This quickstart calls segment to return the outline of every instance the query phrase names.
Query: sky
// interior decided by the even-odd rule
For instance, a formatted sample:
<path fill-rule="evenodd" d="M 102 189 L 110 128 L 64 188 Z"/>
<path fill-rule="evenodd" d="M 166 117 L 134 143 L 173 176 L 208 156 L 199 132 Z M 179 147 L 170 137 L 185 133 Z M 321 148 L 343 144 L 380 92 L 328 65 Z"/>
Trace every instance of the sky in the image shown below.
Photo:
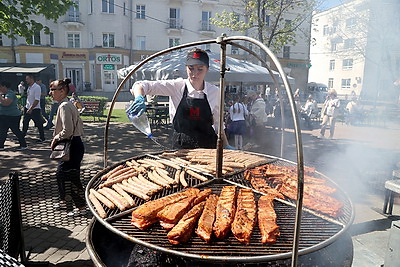
<path fill-rule="evenodd" d="M 321 4 L 318 5 L 318 9 L 323 10 L 329 9 L 333 7 L 337 6 L 348 1 L 349 0 L 319 0 L 317 1 Z"/>

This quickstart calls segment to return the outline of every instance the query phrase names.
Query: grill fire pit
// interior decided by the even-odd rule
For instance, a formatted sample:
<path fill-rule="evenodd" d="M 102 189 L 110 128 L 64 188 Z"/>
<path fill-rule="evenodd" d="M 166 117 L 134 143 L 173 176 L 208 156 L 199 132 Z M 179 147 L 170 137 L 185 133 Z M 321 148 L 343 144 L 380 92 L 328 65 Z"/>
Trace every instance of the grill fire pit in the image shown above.
<path fill-rule="evenodd" d="M 254 39 L 244 36 L 228 37 L 224 35 L 214 40 L 206 40 L 177 46 L 163 50 L 150 56 L 135 66 L 124 79 L 115 92 L 107 119 L 105 131 L 104 154 L 104 170 L 97 174 L 89 183 L 86 189 L 86 198 L 90 209 L 95 217 L 88 231 L 87 242 L 89 252 L 97 265 L 118 266 L 110 254 L 117 255 L 126 262 L 133 258 L 140 258 L 140 254 L 157 255 L 171 260 L 164 262 L 173 262 L 172 266 L 215 265 L 226 265 L 241 266 L 251 264 L 294 266 L 300 265 L 351 266 L 352 258 L 352 242 L 347 232 L 354 219 L 354 209 L 349 197 L 332 181 L 321 173 L 315 172 L 315 175 L 327 185 L 326 189 L 333 188 L 331 201 L 340 203 L 333 207 L 333 214 L 330 207 L 320 207 L 317 196 L 313 199 L 307 198 L 305 205 L 316 210 L 303 207 L 305 176 L 301 132 L 294 99 L 287 76 L 277 58 L 265 45 Z M 196 179 L 196 175 L 187 171 L 187 187 L 195 187 L 201 189 L 211 189 L 213 194 L 219 194 L 224 186 L 234 185 L 238 188 L 247 188 L 253 190 L 256 202 L 264 193 L 257 191 L 248 180 L 244 179 L 244 175 L 247 170 L 266 164 L 291 167 L 297 170 L 286 190 L 294 190 L 282 199 L 275 198 L 273 202 L 280 234 L 275 243 L 263 245 L 260 241 L 261 233 L 256 225 L 249 244 L 245 245 L 236 240 L 231 234 L 223 240 L 213 240 L 209 243 L 204 242 L 194 234 L 185 244 L 173 245 L 168 242 L 167 231 L 157 224 L 153 225 L 148 230 L 140 230 L 131 224 L 131 214 L 136 207 L 126 210 L 116 197 L 117 208 L 113 209 L 98 205 L 99 214 L 89 199 L 90 191 L 92 199 L 98 189 L 103 186 L 102 176 L 111 172 L 114 168 L 127 166 L 129 160 L 139 160 L 144 161 L 165 156 L 156 154 L 139 156 L 108 167 L 107 163 L 108 151 L 108 127 L 113 107 L 119 93 L 132 74 L 150 60 L 156 57 L 175 50 L 213 43 L 221 46 L 220 117 L 218 128 L 218 141 L 214 161 L 209 163 L 214 171 L 208 181 Z M 281 153 L 280 158 L 261 154 L 256 154 L 264 160 L 228 173 L 223 168 L 224 153 L 222 146 L 223 116 L 226 62 L 226 45 L 238 47 L 252 54 L 266 66 L 276 88 L 281 88 L 283 83 L 289 103 L 294 123 L 297 159 L 296 163 L 284 159 L 283 153 L 285 130 L 284 116 L 282 116 Z M 276 67 L 280 75 L 275 76 L 265 60 L 244 46 L 233 41 L 250 42 L 263 50 Z M 164 188 L 152 195 L 149 200 L 156 200 L 184 190 L 182 184 L 174 187 Z M 167 168 L 168 176 L 174 178 L 177 170 L 186 170 L 192 166 L 182 163 L 179 153 L 175 158 L 181 166 L 177 168 Z M 133 197 L 137 207 L 146 201 L 135 196 L 128 196 L 128 202 Z M 256 177 L 265 180 L 260 183 L 274 183 L 266 177 Z M 250 154 L 238 156 L 240 158 L 250 157 L 256 153 L 245 152 Z M 208 172 L 197 168 L 197 174 L 205 174 Z M 280 101 L 282 114 L 284 112 L 283 101 Z M 124 184 L 116 186 L 115 190 L 123 188 Z M 146 168 L 155 169 L 152 163 Z M 279 98 L 282 99 L 282 92 L 278 91 Z M 147 170 L 146 175 L 152 180 Z M 336 207 L 341 207 L 338 214 Z M 110 194 L 107 188 L 104 193 Z M 128 257 L 129 251 L 134 253 Z M 327 212 L 331 217 L 321 212 Z M 104 246 L 111 247 L 105 250 Z"/>
<path fill-rule="evenodd" d="M 97 250 L 102 246 L 98 235 L 104 235 L 103 230 L 107 229 L 110 238 L 106 239 L 105 245 L 117 248 L 105 249 L 110 253 L 124 254 L 125 258 L 129 259 L 128 252 L 137 244 L 160 253 L 182 258 L 188 261 L 205 261 L 209 263 L 230 263 L 228 264 L 271 262 L 289 259 L 291 255 L 293 232 L 295 221 L 295 205 L 290 199 L 282 200 L 276 199 L 274 203 L 281 235 L 275 244 L 264 245 L 260 241 L 260 233 L 258 227 L 255 228 L 249 245 L 243 245 L 231 235 L 223 240 L 213 240 L 209 245 L 194 234 L 188 242 L 177 246 L 170 244 L 166 236 L 167 232 L 160 226 L 156 224 L 146 230 L 141 230 L 130 224 L 132 209 L 123 212 L 108 209 L 106 218 L 100 218 L 96 211 L 88 200 L 89 206 L 96 218 L 88 234 L 87 240 L 91 240 L 92 254 L 95 255 Z M 334 196 L 344 204 L 339 217 L 333 218 L 308 209 L 304 209 L 301 227 L 299 250 L 299 255 L 303 255 L 302 261 L 316 260 L 324 250 L 337 250 L 346 247 L 345 253 L 331 255 L 345 255 L 342 260 L 347 261 L 353 256 L 348 254 L 352 249 L 351 238 L 350 243 L 344 246 L 343 242 L 348 243 L 348 236 L 345 232 L 351 224 L 353 219 L 353 206 L 346 194 L 335 184 L 322 174 L 315 172 L 319 177 L 327 180 L 330 186 L 336 187 L 337 191 Z M 252 188 L 251 183 L 243 178 L 244 171 L 240 171 L 221 179 L 212 179 L 206 182 L 202 182 L 196 179 L 188 179 L 189 186 L 201 189 L 211 189 L 213 193 L 219 194 L 223 186 L 230 185 L 246 188 Z M 124 161 L 100 172 L 88 183 L 87 192 L 91 189 L 97 189 L 101 183 L 101 177 L 109 171 L 126 162 Z M 284 166 L 295 166 L 295 163 L 286 160 L 264 155 L 269 164 Z M 185 189 L 181 185 L 175 188 L 164 189 L 152 196 L 152 200 L 157 199 Z M 158 158 L 158 155 L 146 155 L 126 160 L 150 158 Z M 145 202 L 139 198 L 135 198 L 136 204 L 140 205 Z M 253 189 L 257 200 L 262 194 Z M 103 255 L 105 250 L 100 249 Z M 343 243 L 337 247 L 337 243 Z M 312 253 L 322 250 L 316 254 Z"/>

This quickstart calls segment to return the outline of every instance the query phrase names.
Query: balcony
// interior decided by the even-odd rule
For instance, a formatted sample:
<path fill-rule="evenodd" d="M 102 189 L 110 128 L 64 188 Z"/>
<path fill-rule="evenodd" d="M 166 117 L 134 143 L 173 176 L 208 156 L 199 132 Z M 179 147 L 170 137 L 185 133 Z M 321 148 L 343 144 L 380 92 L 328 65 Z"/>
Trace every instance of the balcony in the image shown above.
<path fill-rule="evenodd" d="M 201 35 L 205 35 L 210 37 L 214 37 L 216 32 L 215 31 L 215 27 L 208 21 L 201 21 L 200 23 L 200 27 L 199 32 Z"/>
<path fill-rule="evenodd" d="M 179 33 L 180 34 L 183 27 L 182 24 L 182 19 L 173 18 L 169 18 L 167 30 L 168 32 L 168 34 L 175 34 Z"/>
<path fill-rule="evenodd" d="M 66 27 L 71 30 L 74 29 L 79 29 L 83 27 L 84 25 L 84 24 L 81 20 L 81 16 L 79 12 L 69 12 L 65 15 L 63 23 L 62 24 Z"/>

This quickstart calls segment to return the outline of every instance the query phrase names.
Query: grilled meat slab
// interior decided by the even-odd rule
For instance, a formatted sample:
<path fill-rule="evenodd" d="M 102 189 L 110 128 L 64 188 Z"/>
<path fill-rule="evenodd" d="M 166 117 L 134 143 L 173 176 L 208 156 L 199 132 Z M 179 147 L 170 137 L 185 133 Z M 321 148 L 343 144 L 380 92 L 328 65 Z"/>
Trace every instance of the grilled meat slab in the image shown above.
<path fill-rule="evenodd" d="M 197 235 L 201 238 L 206 242 L 208 243 L 210 242 L 213 228 L 213 225 L 215 220 L 215 216 L 216 208 L 218 200 L 218 196 L 214 194 L 210 194 L 206 201 L 206 203 L 203 212 L 199 220 L 198 226 L 196 230 Z"/>
<path fill-rule="evenodd" d="M 192 195 L 196 195 L 201 191 L 196 188 L 188 188 L 186 191 L 175 193 L 156 200 L 150 201 L 140 206 L 132 212 L 131 224 L 137 227 L 142 230 L 144 230 L 157 221 L 157 213 L 161 210 L 167 205 L 177 202 Z"/>
<path fill-rule="evenodd" d="M 193 207 L 189 212 L 185 214 L 182 218 L 172 229 L 167 235 L 169 242 L 174 245 L 177 245 L 181 243 L 187 242 L 191 236 L 195 228 L 195 226 L 204 209 L 205 201 L 203 201 Z"/>
<path fill-rule="evenodd" d="M 175 203 L 166 206 L 161 210 L 157 213 L 157 217 L 160 221 L 160 225 L 165 229 L 169 230 L 173 228 L 177 222 L 181 219 L 183 215 L 189 211 L 192 206 L 193 202 L 196 198 L 196 196 L 190 196 L 188 197 L 183 199 Z"/>
<path fill-rule="evenodd" d="M 250 240 L 256 220 L 257 209 L 253 192 L 251 189 L 243 189 L 245 188 L 239 190 L 237 201 L 237 207 L 234 219 L 231 227 L 231 231 L 238 241 L 244 244 L 249 244 Z"/>
<path fill-rule="evenodd" d="M 224 186 L 222 190 L 217 204 L 216 211 L 216 219 L 213 226 L 213 232 L 217 238 L 222 239 L 226 237 L 230 230 L 234 218 L 236 206 L 236 186 Z"/>
<path fill-rule="evenodd" d="M 270 243 L 275 243 L 277 238 L 280 234 L 279 227 L 276 222 L 277 220 L 277 216 L 275 212 L 274 207 L 273 201 L 274 197 L 272 196 L 264 195 L 259 198 L 258 204 L 258 223 L 261 234 L 261 241 L 263 244 Z"/>

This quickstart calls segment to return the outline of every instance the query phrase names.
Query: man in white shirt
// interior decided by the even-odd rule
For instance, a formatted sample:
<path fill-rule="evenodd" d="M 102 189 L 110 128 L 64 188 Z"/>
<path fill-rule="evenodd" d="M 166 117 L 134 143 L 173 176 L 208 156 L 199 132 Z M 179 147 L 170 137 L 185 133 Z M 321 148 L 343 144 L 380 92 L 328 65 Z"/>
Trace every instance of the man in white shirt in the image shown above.
<path fill-rule="evenodd" d="M 35 124 L 39 131 L 39 138 L 38 143 L 41 143 L 45 141 L 44 131 L 43 124 L 43 119 L 41 113 L 40 103 L 41 93 L 41 87 L 36 83 L 33 75 L 26 75 L 26 81 L 28 85 L 27 96 L 27 102 L 24 111 L 23 127 L 22 131 L 25 137 L 28 130 L 30 120 L 33 120 Z"/>

